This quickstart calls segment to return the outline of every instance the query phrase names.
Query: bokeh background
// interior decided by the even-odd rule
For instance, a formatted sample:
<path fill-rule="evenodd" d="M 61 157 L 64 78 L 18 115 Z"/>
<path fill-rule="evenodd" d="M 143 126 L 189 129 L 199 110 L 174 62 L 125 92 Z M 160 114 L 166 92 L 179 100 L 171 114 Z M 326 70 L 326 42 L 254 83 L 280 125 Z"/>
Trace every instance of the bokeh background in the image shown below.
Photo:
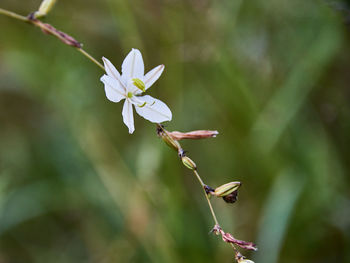
<path fill-rule="evenodd" d="M 259 251 L 244 254 L 258 263 L 295 262 L 350 262 L 350 198 L 349 194 L 350 146 L 350 76 L 349 1 L 264 0 L 164 0 L 85 0 L 59 1 L 45 20 L 75 37 L 84 44 L 84 48 L 98 59 L 105 55 L 119 68 L 126 54 L 133 48 L 141 49 L 147 71 L 159 64 L 166 64 L 165 72 L 148 93 L 168 103 L 173 112 L 173 119 L 167 126 L 168 130 L 218 129 L 221 135 L 214 139 L 184 142 L 183 146 L 196 162 L 205 182 L 213 187 L 231 181 L 239 180 L 243 183 L 237 203 L 230 205 L 215 199 L 213 203 L 222 226 L 237 238 L 258 243 Z M 45 262 L 233 262 L 233 250 L 218 237 L 208 234 L 213 222 L 201 189 L 190 171 L 182 166 L 175 153 L 157 138 L 154 125 L 135 115 L 136 132 L 130 136 L 121 118 L 122 104 L 113 104 L 106 99 L 100 78 L 102 71 L 74 49 L 33 27 L 0 15 L 0 263 Z M 0 6 L 24 15 L 36 10 L 41 0 L 2 0 Z"/>

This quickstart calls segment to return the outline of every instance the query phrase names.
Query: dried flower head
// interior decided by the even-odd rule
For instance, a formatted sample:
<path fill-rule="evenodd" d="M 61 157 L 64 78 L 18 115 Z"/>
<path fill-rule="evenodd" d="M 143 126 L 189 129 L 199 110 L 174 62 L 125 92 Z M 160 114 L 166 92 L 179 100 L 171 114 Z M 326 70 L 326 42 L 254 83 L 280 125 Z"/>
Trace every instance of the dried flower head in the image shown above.
<path fill-rule="evenodd" d="M 218 131 L 206 130 L 195 130 L 197 131 L 185 132 L 186 133 L 176 131 L 170 132 L 168 132 L 169 136 L 173 138 L 174 140 L 191 139 L 200 139 L 216 137 L 219 133 Z"/>
<path fill-rule="evenodd" d="M 256 250 L 258 249 L 254 243 L 236 239 L 229 233 L 225 233 L 219 225 L 215 225 L 213 229 L 210 231 L 217 235 L 221 235 L 224 242 L 230 243 L 238 246 L 244 249 L 257 251 Z"/>

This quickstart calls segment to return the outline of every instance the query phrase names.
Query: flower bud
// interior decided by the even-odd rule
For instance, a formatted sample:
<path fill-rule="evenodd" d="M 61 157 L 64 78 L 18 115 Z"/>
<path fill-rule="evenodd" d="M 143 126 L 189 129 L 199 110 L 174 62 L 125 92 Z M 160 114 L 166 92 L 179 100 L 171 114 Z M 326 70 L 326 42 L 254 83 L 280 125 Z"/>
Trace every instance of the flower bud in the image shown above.
<path fill-rule="evenodd" d="M 157 127 L 157 135 L 162 138 L 162 139 L 168 146 L 172 148 L 178 152 L 182 149 L 181 146 L 178 141 L 177 141 L 173 139 L 169 136 L 167 131 L 165 130 L 161 124 L 158 124 Z"/>
<path fill-rule="evenodd" d="M 161 136 L 162 140 L 169 146 L 177 151 L 179 151 L 180 148 L 181 150 L 181 146 L 178 141 L 173 140 L 173 139 L 166 135 L 165 136 Z"/>
<path fill-rule="evenodd" d="M 224 197 L 229 195 L 238 189 L 241 185 L 241 183 L 239 182 L 231 182 L 220 186 L 216 188 L 214 194 L 218 197 Z"/>
<path fill-rule="evenodd" d="M 34 13 L 35 18 L 39 18 L 47 15 L 53 7 L 56 1 L 57 0 L 43 0 L 40 6 L 38 11 Z"/>
<path fill-rule="evenodd" d="M 196 165 L 189 157 L 185 156 L 183 156 L 182 158 L 181 156 L 182 163 L 188 168 L 192 170 L 196 170 Z"/>
<path fill-rule="evenodd" d="M 210 138 L 215 137 L 219 134 L 218 131 L 206 130 L 198 130 L 194 131 L 188 132 L 185 133 L 176 131 L 170 132 L 169 131 L 169 136 L 173 138 L 174 140 L 191 139 L 199 139 Z"/>

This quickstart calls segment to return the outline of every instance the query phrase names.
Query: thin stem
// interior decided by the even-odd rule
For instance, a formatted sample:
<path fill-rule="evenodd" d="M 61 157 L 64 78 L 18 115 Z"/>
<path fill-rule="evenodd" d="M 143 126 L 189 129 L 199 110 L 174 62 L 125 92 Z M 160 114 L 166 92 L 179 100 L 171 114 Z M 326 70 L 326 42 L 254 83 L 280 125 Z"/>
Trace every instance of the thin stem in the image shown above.
<path fill-rule="evenodd" d="M 204 187 L 205 185 L 202 180 L 200 176 L 197 171 L 198 170 L 193 170 L 193 171 L 196 176 L 196 177 L 200 183 L 204 192 L 204 194 L 207 200 L 211 213 L 215 223 L 215 225 L 219 225 L 216 215 L 213 208 L 210 200 L 206 192 Z"/>
<path fill-rule="evenodd" d="M 29 22 L 29 19 L 26 17 L 15 13 L 11 11 L 10 11 L 0 8 L 0 14 L 10 17 L 11 17 L 15 19 L 20 20 L 25 22 Z"/>
<path fill-rule="evenodd" d="M 201 185 L 208 203 L 211 213 L 212 216 L 215 222 L 215 225 L 219 225 L 217 218 L 211 203 L 209 198 L 206 192 L 205 187 L 206 186 L 203 181 L 198 172 L 197 169 L 194 169 L 192 170 L 195 175 L 197 179 Z M 159 123 L 155 126 L 157 126 L 157 129 L 160 129 L 162 132 L 164 134 L 159 136 L 166 136 L 166 138 L 171 139 L 171 138 L 169 135 L 167 130 Z M 179 143 L 177 144 L 179 155 L 180 156 L 181 156 L 181 152 L 183 152 L 183 151 L 180 144 Z"/>
<path fill-rule="evenodd" d="M 91 61 L 101 68 L 104 72 L 105 69 L 104 66 L 100 63 L 88 53 L 84 50 L 81 48 L 77 48 L 77 50 L 85 56 Z"/>

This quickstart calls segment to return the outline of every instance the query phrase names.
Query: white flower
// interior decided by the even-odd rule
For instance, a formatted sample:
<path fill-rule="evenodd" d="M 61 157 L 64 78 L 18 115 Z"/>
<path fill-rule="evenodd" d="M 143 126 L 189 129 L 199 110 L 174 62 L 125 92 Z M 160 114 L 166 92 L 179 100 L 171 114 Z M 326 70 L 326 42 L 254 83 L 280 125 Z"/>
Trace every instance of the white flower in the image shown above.
<path fill-rule="evenodd" d="M 107 99 L 113 102 L 118 102 L 125 98 L 122 114 L 124 123 L 129 129 L 129 134 L 134 133 L 133 104 L 137 113 L 144 118 L 154 123 L 158 123 L 172 120 L 172 113 L 165 103 L 148 95 L 139 96 L 144 92 L 160 77 L 164 69 L 164 65 L 159 65 L 144 75 L 144 65 L 141 53 L 136 49 L 132 49 L 131 51 L 124 60 L 122 66 L 122 75 L 120 75 L 118 71 L 109 60 L 103 57 L 104 66 L 107 74 L 106 74 L 101 77 L 101 81 L 104 83 Z"/>

